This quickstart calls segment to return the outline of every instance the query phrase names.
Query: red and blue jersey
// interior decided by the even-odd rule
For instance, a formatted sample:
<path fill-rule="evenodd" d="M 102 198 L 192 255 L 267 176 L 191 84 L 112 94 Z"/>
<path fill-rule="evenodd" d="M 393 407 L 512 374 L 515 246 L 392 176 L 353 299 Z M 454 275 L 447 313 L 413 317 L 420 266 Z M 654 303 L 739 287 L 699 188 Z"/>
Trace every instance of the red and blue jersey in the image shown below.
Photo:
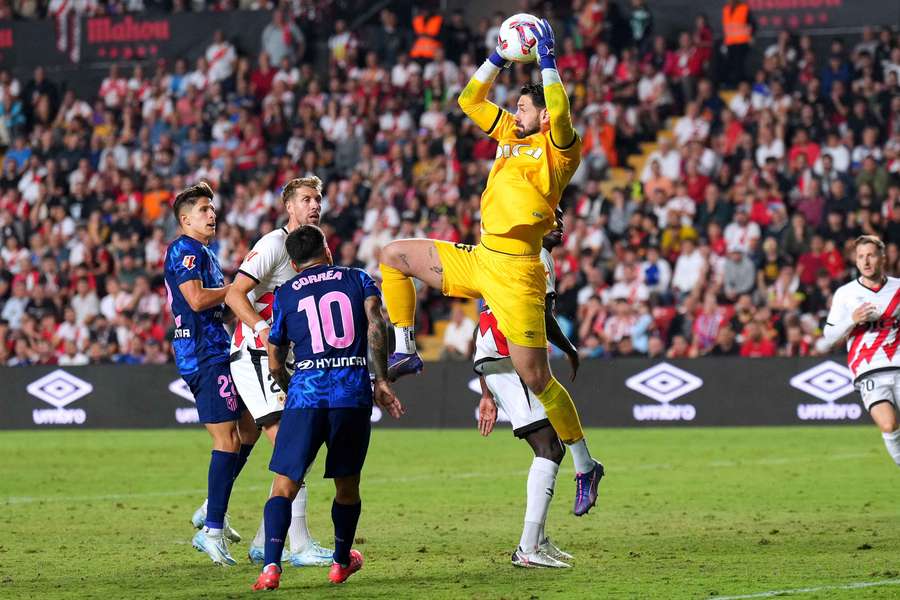
<path fill-rule="evenodd" d="M 208 247 L 197 240 L 183 234 L 169 245 L 165 259 L 164 275 L 169 307 L 173 315 L 175 328 L 172 344 L 177 366 L 181 375 L 189 375 L 208 365 L 229 361 L 230 337 L 223 324 L 224 304 L 199 312 L 193 311 L 179 288 L 182 283 L 192 280 L 200 280 L 203 288 L 219 288 L 224 286 L 224 277 L 216 257 Z"/>
<path fill-rule="evenodd" d="M 381 294 L 370 276 L 358 269 L 325 265 L 320 265 L 305 270 L 276 289 L 273 307 L 273 320 L 268 340 L 279 347 L 292 342 L 295 368 L 287 394 L 285 409 L 310 408 L 341 408 L 372 407 L 372 392 L 367 361 L 368 337 L 368 320 L 365 310 L 365 299 Z"/>

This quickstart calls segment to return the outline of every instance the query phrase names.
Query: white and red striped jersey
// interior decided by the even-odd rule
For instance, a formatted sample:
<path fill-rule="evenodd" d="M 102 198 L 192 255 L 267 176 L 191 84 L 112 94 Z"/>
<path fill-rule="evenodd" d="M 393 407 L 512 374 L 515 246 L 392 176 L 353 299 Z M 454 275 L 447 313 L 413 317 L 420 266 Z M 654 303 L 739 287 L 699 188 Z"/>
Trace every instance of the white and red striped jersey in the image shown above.
<path fill-rule="evenodd" d="M 487 305 L 480 314 L 476 338 L 474 359 L 476 372 L 482 375 L 485 365 L 495 361 L 510 358 L 508 342 L 505 336 L 499 329 L 496 318 Z M 544 267 L 546 282 L 546 294 L 555 293 L 556 278 L 554 262 L 550 254 L 546 249 L 542 249 L 540 256 Z"/>
<path fill-rule="evenodd" d="M 258 283 L 247 295 L 250 303 L 263 319 L 270 323 L 272 318 L 272 304 L 274 300 L 274 290 L 279 286 L 296 275 L 289 258 L 285 244 L 288 233 L 285 228 L 281 227 L 266 234 L 255 244 L 242 263 L 238 271 Z M 233 334 L 231 352 L 233 353 L 248 345 L 252 349 L 265 350 L 265 346 L 250 326 L 241 322 Z"/>
<path fill-rule="evenodd" d="M 847 335 L 848 365 L 855 379 L 872 372 L 890 369 L 900 369 L 900 285 L 900 278 L 888 277 L 879 288 L 870 288 L 855 280 L 839 288 L 834 294 L 824 333 L 825 339 L 833 345 Z M 870 303 L 878 308 L 878 318 L 869 322 L 854 325 L 851 314 L 864 303 Z"/>

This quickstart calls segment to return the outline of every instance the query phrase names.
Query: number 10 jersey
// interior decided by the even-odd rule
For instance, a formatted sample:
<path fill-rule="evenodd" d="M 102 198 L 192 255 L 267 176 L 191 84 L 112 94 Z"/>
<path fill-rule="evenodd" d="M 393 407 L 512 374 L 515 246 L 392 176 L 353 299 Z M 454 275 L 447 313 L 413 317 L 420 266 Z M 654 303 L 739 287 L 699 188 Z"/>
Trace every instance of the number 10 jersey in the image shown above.
<path fill-rule="evenodd" d="M 365 309 L 365 300 L 370 296 L 381 296 L 371 277 L 362 270 L 328 265 L 319 265 L 304 270 L 276 290 L 273 306 L 273 320 L 268 342 L 280 346 L 293 343 L 295 370 L 290 382 L 285 409 L 310 408 L 341 408 L 372 407 L 372 392 L 367 361 L 368 339 L 368 320 Z"/>

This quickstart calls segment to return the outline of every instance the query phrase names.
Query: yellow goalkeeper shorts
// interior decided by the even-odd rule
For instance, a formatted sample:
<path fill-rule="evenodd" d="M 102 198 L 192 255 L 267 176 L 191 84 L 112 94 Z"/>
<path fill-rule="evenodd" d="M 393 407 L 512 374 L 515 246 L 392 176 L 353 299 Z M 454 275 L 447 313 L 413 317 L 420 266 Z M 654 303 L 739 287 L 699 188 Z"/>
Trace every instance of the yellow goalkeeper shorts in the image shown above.
<path fill-rule="evenodd" d="M 539 255 L 510 255 L 488 249 L 483 245 L 474 246 L 443 241 L 435 241 L 443 269 L 443 294 L 450 297 L 483 298 L 496 318 L 500 330 L 510 342 L 523 347 L 546 348 L 545 308 L 546 276 Z"/>

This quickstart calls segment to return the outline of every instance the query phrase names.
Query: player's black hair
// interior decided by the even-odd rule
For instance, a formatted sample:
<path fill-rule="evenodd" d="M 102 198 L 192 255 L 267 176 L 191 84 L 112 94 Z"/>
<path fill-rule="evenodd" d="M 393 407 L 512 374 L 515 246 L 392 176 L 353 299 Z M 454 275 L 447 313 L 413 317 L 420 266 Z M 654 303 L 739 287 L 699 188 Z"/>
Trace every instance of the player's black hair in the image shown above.
<path fill-rule="evenodd" d="M 201 182 L 184 190 L 177 195 L 173 205 L 173 210 L 177 219 L 180 215 L 182 210 L 185 208 L 189 209 L 195 205 L 200 198 L 204 198 L 213 199 L 213 191 L 207 182 Z"/>
<path fill-rule="evenodd" d="M 286 240 L 286 248 L 289 256 L 295 264 L 300 265 L 308 262 L 325 254 L 326 243 L 324 234 L 320 228 L 314 225 L 304 225 L 299 227 L 289 234 Z"/>
<path fill-rule="evenodd" d="M 520 95 L 527 95 L 531 97 L 534 104 L 538 109 L 542 109 L 546 108 L 546 103 L 543 86 L 543 84 L 533 83 L 522 85 L 520 91 Z"/>

